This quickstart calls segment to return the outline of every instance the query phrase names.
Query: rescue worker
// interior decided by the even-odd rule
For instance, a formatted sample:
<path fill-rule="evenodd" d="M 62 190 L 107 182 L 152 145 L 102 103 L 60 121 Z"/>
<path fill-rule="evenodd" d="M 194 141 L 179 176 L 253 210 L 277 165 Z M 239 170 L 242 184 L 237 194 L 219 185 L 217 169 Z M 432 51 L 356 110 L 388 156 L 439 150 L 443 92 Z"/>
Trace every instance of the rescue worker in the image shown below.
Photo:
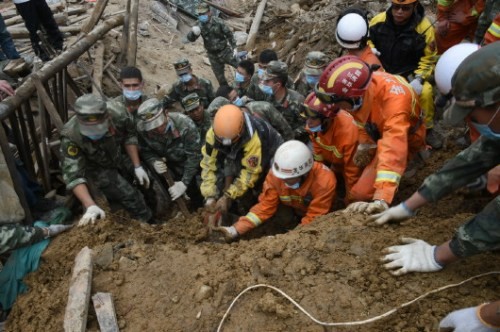
<path fill-rule="evenodd" d="M 74 106 L 76 116 L 72 117 L 64 126 L 61 132 L 61 145 L 60 150 L 62 157 L 61 168 L 66 186 L 80 201 L 86 210 L 78 225 L 82 226 L 105 217 L 105 213 L 95 202 L 89 192 L 87 182 L 92 181 L 110 202 L 120 203 L 133 217 L 142 221 L 150 221 L 152 217 L 152 212 L 146 204 L 142 195 L 132 184 L 133 176 L 147 189 L 150 183 L 149 177 L 140 162 L 138 151 L 138 142 L 135 126 L 131 117 L 119 107 L 108 107 L 102 99 L 91 94 L 85 94 L 76 100 Z"/>
<path fill-rule="evenodd" d="M 310 93 L 305 100 L 303 106 L 303 115 L 306 119 L 306 127 L 312 146 L 315 161 L 322 162 L 333 170 L 339 184 L 337 188 L 342 190 L 347 202 L 353 200 L 350 196 L 351 189 L 358 180 L 361 174 L 363 168 L 371 162 L 371 158 L 364 162 L 355 158 L 358 146 L 358 130 L 354 118 L 347 112 L 341 109 L 334 104 L 325 104 L 320 101 L 314 93 Z M 345 188 L 345 192 L 342 188 L 338 188 L 341 183 Z"/>
<path fill-rule="evenodd" d="M 252 80 L 255 72 L 255 66 L 251 61 L 247 60 L 243 60 L 237 65 L 234 81 L 233 87 L 237 92 L 239 97 L 248 96 L 249 93 L 253 95 L 257 94 L 259 100 L 264 100 L 265 96 L 262 91 L 258 88 L 258 81 Z"/>
<path fill-rule="evenodd" d="M 46 227 L 30 226 L 26 226 L 17 224 L 0 225 L 0 254 L 19 248 L 31 245 L 46 239 L 54 237 L 59 234 L 69 229 L 74 225 L 50 225 Z"/>
<path fill-rule="evenodd" d="M 175 101 L 180 102 L 185 97 L 193 92 L 197 93 L 204 106 L 206 108 L 215 97 L 213 87 L 211 81 L 207 79 L 199 77 L 193 74 L 192 67 L 188 59 L 183 58 L 175 62 L 174 66 L 176 73 L 179 78 L 171 87 L 167 94 L 166 98 L 163 101 L 165 106 Z"/>
<path fill-rule="evenodd" d="M 459 123 L 467 117 L 471 119 L 473 124 L 482 135 L 479 139 L 446 163 L 439 171 L 427 177 L 421 187 L 404 202 L 382 213 L 371 216 L 371 220 L 380 225 L 390 221 L 397 221 L 411 218 L 419 208 L 428 203 L 437 201 L 492 169 L 500 163 L 500 42 L 486 46 L 471 54 L 461 63 L 452 79 L 452 92 L 456 100 L 444 114 L 444 121 L 451 125 Z M 500 196 L 496 196 L 480 212 L 458 228 L 452 239 L 434 247 L 422 240 L 404 238 L 405 245 L 395 246 L 387 248 L 388 255 L 384 257 L 386 267 L 395 275 L 401 275 L 411 272 L 429 272 L 438 271 L 457 260 L 486 251 L 498 249 L 500 244 Z M 496 331 L 500 326 L 500 317 L 497 309 L 500 304 L 498 300 L 488 305 L 454 312 L 441 321 L 440 327 L 471 331 Z"/>
<path fill-rule="evenodd" d="M 486 0 L 484 10 L 479 17 L 477 27 L 474 38 L 474 43 L 481 45 L 481 43 L 485 45 L 500 40 L 500 2 L 496 0 Z"/>
<path fill-rule="evenodd" d="M 221 96 L 216 97 L 208 109 L 215 113 L 221 106 L 228 104 L 233 104 L 241 108 L 243 111 L 248 112 L 254 116 L 265 120 L 276 130 L 277 130 L 285 141 L 293 139 L 294 133 L 292 129 L 283 116 L 271 103 L 264 101 L 254 101 L 246 97 L 239 97 L 235 89 L 228 87 L 220 87 L 218 92 Z"/>
<path fill-rule="evenodd" d="M 306 55 L 304 67 L 297 78 L 294 85 L 294 90 L 303 96 L 307 96 L 311 92 L 313 91 L 314 87 L 317 83 L 322 72 L 325 69 L 329 62 L 328 57 L 322 52 L 316 51 L 312 51 Z"/>
<path fill-rule="evenodd" d="M 484 9 L 485 4 L 485 0 L 438 0 L 437 5 L 436 41 L 437 50 L 438 54 L 442 54 L 451 47 L 460 43 L 465 39 L 472 41 L 475 33 L 479 16 Z"/>
<path fill-rule="evenodd" d="M 257 204 L 253 206 L 245 216 L 240 217 L 236 223 L 229 227 L 218 227 L 213 230 L 223 234 L 225 240 L 229 242 L 259 226 L 274 216 L 280 208 L 287 207 L 293 209 L 294 215 L 300 219 L 300 225 L 307 225 L 314 221 L 315 217 L 329 213 L 335 197 L 336 178 L 329 168 L 313 159 L 312 152 L 303 142 L 292 140 L 284 143 L 278 148 L 274 156 L 273 165 L 267 175 Z"/>
<path fill-rule="evenodd" d="M 270 166 L 271 159 L 278 147 L 283 141 L 280 135 L 266 121 L 252 116 L 234 105 L 225 105 L 218 110 L 214 118 L 213 126 L 207 133 L 205 144 L 202 148 L 201 175 L 202 180 L 201 189 L 202 195 L 205 199 L 205 205 L 210 211 L 215 209 L 225 214 L 229 210 L 233 201 L 237 201 L 239 211 L 246 211 L 254 204 L 256 196 L 260 191 L 260 187 Z"/>
<path fill-rule="evenodd" d="M 200 152 L 201 146 L 199 133 L 197 128 L 193 121 L 187 116 L 183 114 L 175 112 L 168 113 L 164 111 L 163 105 L 157 98 L 151 98 L 139 106 L 138 115 L 141 121 L 138 124 L 138 130 L 141 135 L 141 156 L 144 161 L 153 167 L 156 172 L 161 175 L 170 170 L 171 174 L 175 181 L 174 185 L 168 189 L 171 199 L 174 201 L 183 195 L 189 187 L 191 194 L 196 194 L 197 186 L 192 182 L 198 172 L 201 156 Z"/>
<path fill-rule="evenodd" d="M 227 64 L 236 68 L 238 63 L 237 56 L 238 53 L 235 39 L 231 31 L 220 18 L 214 17 L 212 12 L 208 4 L 204 2 L 200 2 L 197 7 L 198 20 L 200 24 L 192 27 L 191 31 L 187 35 L 187 40 L 194 42 L 201 35 L 212 69 L 220 86 L 228 84 L 224 74 L 224 65 Z"/>
<path fill-rule="evenodd" d="M 369 65 L 378 65 L 382 70 L 383 68 L 382 64 L 377 56 L 379 52 L 376 48 L 372 48 L 368 45 L 369 33 L 369 25 L 366 11 L 353 7 L 351 7 L 342 12 L 337 21 L 335 36 L 338 44 L 344 49 L 346 50 L 348 55 L 354 55 L 358 57 Z"/>
<path fill-rule="evenodd" d="M 120 83 L 120 86 L 122 90 L 122 94 L 114 99 L 117 103 L 122 105 L 127 111 L 127 112 L 133 116 L 135 123 L 138 116 L 136 114 L 140 104 L 149 98 L 143 94 L 144 84 L 143 80 L 142 73 L 139 68 L 132 66 L 122 68 L 119 79 Z"/>
<path fill-rule="evenodd" d="M 354 200 L 372 202 L 355 202 L 348 206 L 347 212 L 366 212 L 371 213 L 386 210 L 391 203 L 407 165 L 407 161 L 416 155 L 425 151 L 425 127 L 422 122 L 418 100 L 413 90 L 403 78 L 380 71 L 372 72 L 366 63 L 354 56 L 344 56 L 335 60 L 325 69 L 315 90 L 316 97 L 326 104 L 335 104 L 342 109 L 349 111 L 354 118 L 360 131 L 359 142 L 363 144 L 376 144 L 376 155 L 368 166 L 364 170 L 362 175 L 350 192 Z"/>
<path fill-rule="evenodd" d="M 418 0 L 392 0 L 391 6 L 387 11 L 377 14 L 370 22 L 370 41 L 380 54 L 379 58 L 385 70 L 390 73 L 400 75 L 407 79 L 411 86 L 420 97 L 420 105 L 425 116 L 426 136 L 426 143 L 436 150 L 443 146 L 443 137 L 434 129 L 434 114 L 435 110 L 432 85 L 427 81 L 431 78 L 437 59 L 434 31 L 432 24 L 425 14 L 424 9 Z"/>
<path fill-rule="evenodd" d="M 206 134 L 212 126 L 212 120 L 211 116 L 207 110 L 206 110 L 197 93 L 191 93 L 182 99 L 182 105 L 187 115 L 191 118 L 198 129 L 200 140 L 200 146 L 204 146 Z"/>
<path fill-rule="evenodd" d="M 294 132 L 294 138 L 298 140 L 306 142 L 307 140 L 307 134 L 304 127 L 304 120 L 300 115 L 300 106 L 304 102 L 304 97 L 297 92 L 287 87 L 286 85 L 288 81 L 288 67 L 284 62 L 278 61 L 271 61 L 268 65 L 259 83 L 259 88 L 267 95 L 271 97 L 271 103 L 283 116 Z"/>

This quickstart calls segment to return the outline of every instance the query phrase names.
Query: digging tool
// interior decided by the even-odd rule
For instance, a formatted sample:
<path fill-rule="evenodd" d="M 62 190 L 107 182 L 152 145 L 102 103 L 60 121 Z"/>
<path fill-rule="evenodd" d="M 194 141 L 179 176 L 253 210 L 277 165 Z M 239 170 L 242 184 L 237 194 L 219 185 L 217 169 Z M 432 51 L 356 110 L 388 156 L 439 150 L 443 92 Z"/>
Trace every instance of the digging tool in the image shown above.
<path fill-rule="evenodd" d="M 190 214 L 186 204 L 186 202 L 183 196 L 179 197 L 175 201 L 179 207 L 185 218 L 189 218 Z M 174 181 L 171 175 L 168 170 L 166 172 L 161 175 L 165 178 L 165 179 L 169 188 L 174 185 Z"/>

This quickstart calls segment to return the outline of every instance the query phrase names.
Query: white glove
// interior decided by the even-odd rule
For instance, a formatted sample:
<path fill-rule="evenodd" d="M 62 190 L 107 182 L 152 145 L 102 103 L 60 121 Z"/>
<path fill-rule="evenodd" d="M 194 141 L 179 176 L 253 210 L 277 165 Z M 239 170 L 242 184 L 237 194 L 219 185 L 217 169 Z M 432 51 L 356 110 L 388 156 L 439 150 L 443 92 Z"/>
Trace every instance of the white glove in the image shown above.
<path fill-rule="evenodd" d="M 105 212 L 100 208 L 96 205 L 92 205 L 87 208 L 85 213 L 79 221 L 77 226 L 84 226 L 90 223 L 94 224 L 97 219 L 104 219 L 105 217 Z"/>
<path fill-rule="evenodd" d="M 410 84 L 414 90 L 417 94 L 418 95 L 420 95 L 422 92 L 423 86 L 421 82 L 421 79 L 417 77 L 418 78 L 413 79 L 410 83 Z"/>
<path fill-rule="evenodd" d="M 162 174 L 166 172 L 167 172 L 167 167 L 166 163 L 162 160 L 157 160 L 153 162 L 153 166 L 155 170 L 158 174 Z"/>
<path fill-rule="evenodd" d="M 223 227 L 217 227 L 212 230 L 219 233 L 220 233 L 224 236 L 224 240 L 227 242 L 231 242 L 236 239 L 239 235 L 237 231 L 234 226 L 227 227 L 221 226 Z"/>
<path fill-rule="evenodd" d="M 403 237 L 401 240 L 406 245 L 392 246 L 385 249 L 389 254 L 382 258 L 382 262 L 389 262 L 384 265 L 385 269 L 390 269 L 391 274 L 397 276 L 405 274 L 409 272 L 432 272 L 440 270 L 444 267 L 437 263 L 434 256 L 434 252 L 436 247 L 429 244 L 422 240 L 411 238 L 407 238 Z M 400 268 L 396 270 L 392 270 L 395 268 Z"/>
<path fill-rule="evenodd" d="M 386 202 L 382 200 L 376 200 L 372 202 L 355 202 L 350 204 L 344 211 L 344 213 L 362 213 L 369 214 L 378 213 L 384 211 L 388 209 L 388 206 Z"/>
<path fill-rule="evenodd" d="M 382 54 L 375 48 L 371 48 L 371 51 L 374 55 L 379 56 Z"/>
<path fill-rule="evenodd" d="M 195 36 L 199 36 L 201 34 L 201 30 L 199 26 L 193 26 L 191 30 L 192 30 L 192 31 Z"/>
<path fill-rule="evenodd" d="M 395 221 L 404 220 L 409 218 L 415 215 L 415 212 L 409 209 L 404 202 L 396 206 L 377 214 L 372 215 L 367 219 L 370 221 L 374 221 L 377 225 L 382 225 L 389 221 Z"/>
<path fill-rule="evenodd" d="M 479 307 L 472 307 L 468 308 L 457 310 L 450 313 L 440 322 L 439 327 L 443 329 L 453 329 L 454 332 L 468 332 L 472 331 L 477 332 L 493 332 L 498 330 L 496 329 L 490 328 L 481 323 L 480 319 L 478 318 L 479 312 Z"/>
<path fill-rule="evenodd" d="M 150 182 L 149 178 L 147 174 L 142 166 L 138 166 L 140 167 L 136 167 L 134 171 L 135 173 L 135 175 L 139 182 L 141 186 L 143 186 L 147 189 L 149 188 Z"/>
<path fill-rule="evenodd" d="M 236 58 L 238 54 L 238 49 L 236 48 L 234 48 L 233 53 L 233 58 Z"/>
<path fill-rule="evenodd" d="M 169 193 L 171 196 L 172 200 L 175 200 L 184 194 L 187 188 L 185 184 L 181 181 L 177 181 L 179 182 L 176 182 L 168 189 Z"/>
<path fill-rule="evenodd" d="M 56 225 L 51 225 L 48 227 L 46 227 L 47 231 L 47 238 L 53 237 L 73 227 L 73 225 L 63 225 L 60 224 Z"/>

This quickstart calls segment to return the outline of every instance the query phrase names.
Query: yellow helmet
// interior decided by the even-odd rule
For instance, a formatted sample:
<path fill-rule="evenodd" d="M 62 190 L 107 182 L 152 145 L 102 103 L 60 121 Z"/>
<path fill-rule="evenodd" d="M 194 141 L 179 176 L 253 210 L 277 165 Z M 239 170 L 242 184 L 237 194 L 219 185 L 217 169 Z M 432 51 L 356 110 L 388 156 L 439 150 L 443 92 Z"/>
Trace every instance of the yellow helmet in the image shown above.
<path fill-rule="evenodd" d="M 215 115 L 213 123 L 213 128 L 216 139 L 220 141 L 224 145 L 230 145 L 237 141 L 240 137 L 243 128 L 244 122 L 244 118 L 243 111 L 238 107 L 234 105 L 230 104 L 231 105 L 225 105 L 220 108 Z"/>

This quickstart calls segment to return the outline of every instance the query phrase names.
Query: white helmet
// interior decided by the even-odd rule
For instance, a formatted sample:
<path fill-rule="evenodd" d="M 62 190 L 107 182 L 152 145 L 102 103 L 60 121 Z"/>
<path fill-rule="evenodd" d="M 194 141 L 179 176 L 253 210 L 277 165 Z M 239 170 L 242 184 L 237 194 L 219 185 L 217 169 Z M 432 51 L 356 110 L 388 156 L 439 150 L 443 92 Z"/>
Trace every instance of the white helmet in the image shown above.
<path fill-rule="evenodd" d="M 313 155 L 310 149 L 302 142 L 295 140 L 291 140 L 282 144 L 277 150 L 274 156 L 274 160 L 272 169 L 275 176 L 281 179 L 285 179 L 297 177 L 305 174 L 310 171 L 313 165 Z"/>
<path fill-rule="evenodd" d="M 368 23 L 366 19 L 361 15 L 357 13 L 349 13 L 340 18 L 337 24 L 335 37 L 339 45 L 347 49 L 353 49 L 360 48 L 362 44 L 367 40 L 369 32 L 368 27 Z"/>
<path fill-rule="evenodd" d="M 441 94 L 446 95 L 450 93 L 451 89 L 451 84 L 452 78 L 456 70 L 463 60 L 476 51 L 481 47 L 477 44 L 469 43 L 462 43 L 454 46 L 445 51 L 440 57 L 435 67 L 435 79 L 437 87 L 441 93 Z"/>

